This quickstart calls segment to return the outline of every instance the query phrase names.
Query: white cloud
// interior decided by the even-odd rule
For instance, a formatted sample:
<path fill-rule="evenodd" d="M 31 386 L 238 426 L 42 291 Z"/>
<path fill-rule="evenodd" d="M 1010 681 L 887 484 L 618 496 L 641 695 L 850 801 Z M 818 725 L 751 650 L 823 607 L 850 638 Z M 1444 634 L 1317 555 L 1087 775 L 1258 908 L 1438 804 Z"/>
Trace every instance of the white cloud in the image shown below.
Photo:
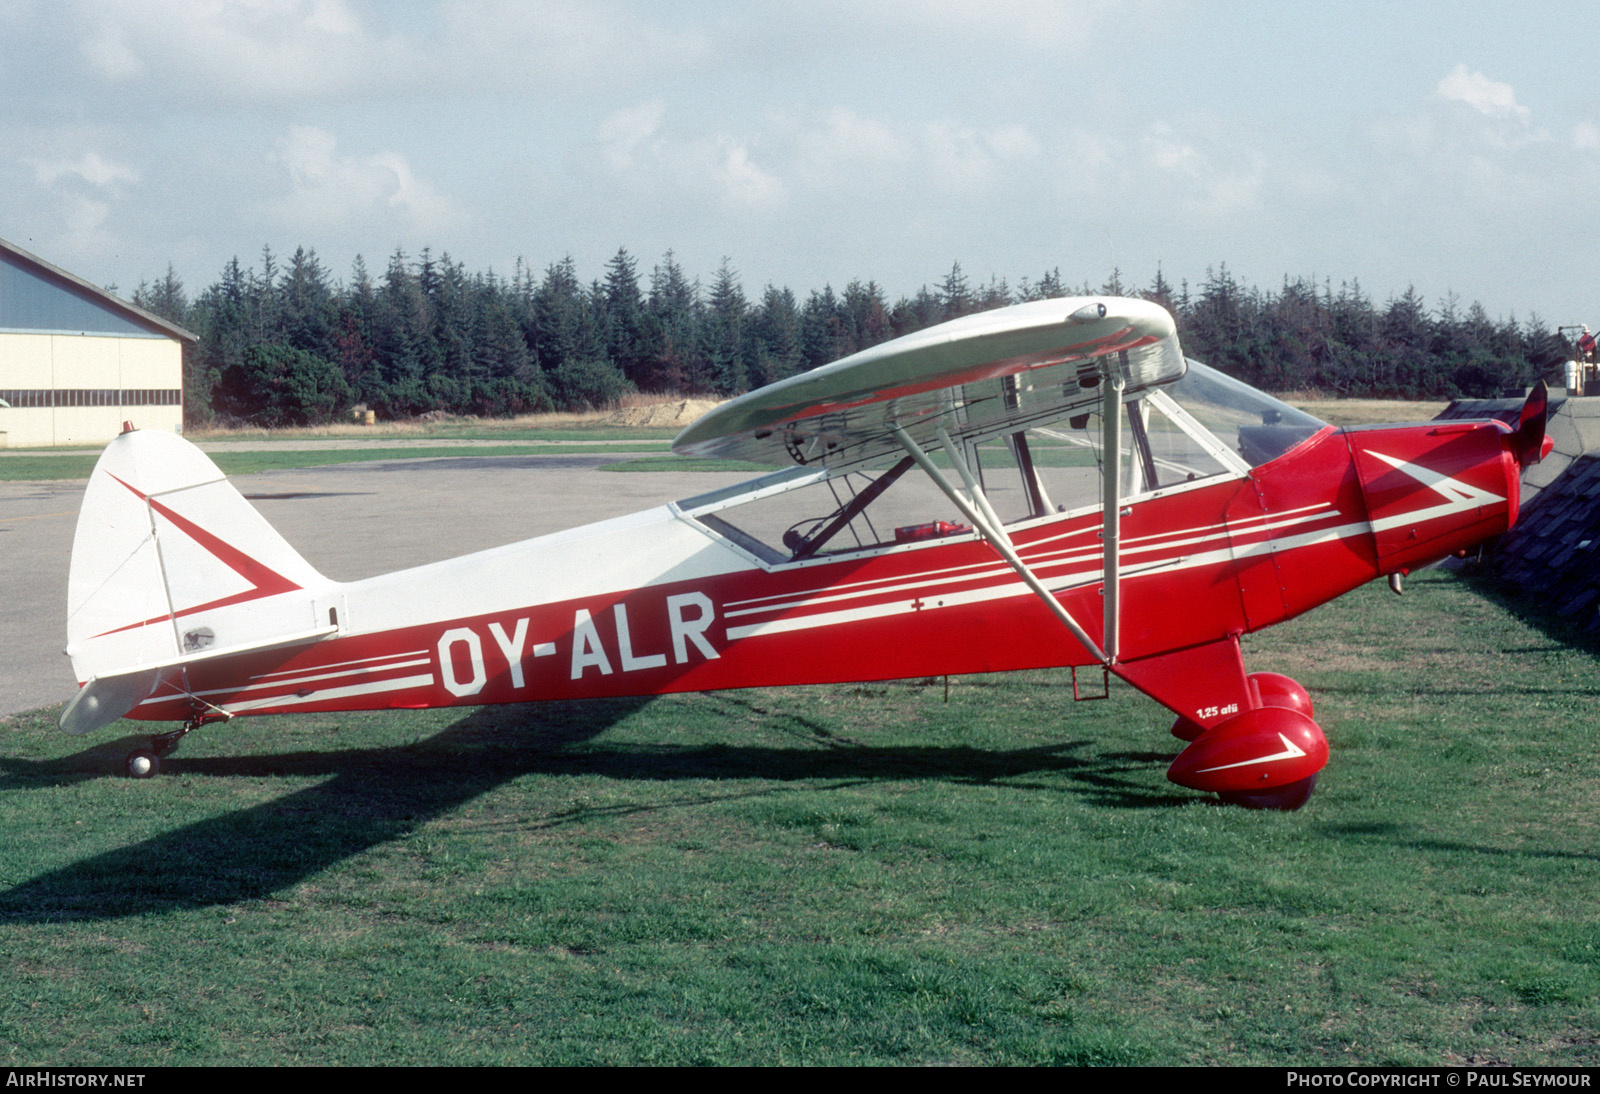
<path fill-rule="evenodd" d="M 348 100 L 352 98 L 498 93 L 510 90 L 616 89 L 708 61 L 711 38 L 705 30 L 668 25 L 685 20 L 642 13 L 614 0 L 462 0 L 433 4 L 367 4 L 341 0 L 78 0 L 62 14 L 91 73 L 107 81 L 206 101 L 247 102 Z"/>
<path fill-rule="evenodd" d="M 743 144 L 728 138 L 721 138 L 717 143 L 722 154 L 720 164 L 713 172 L 712 176 L 728 196 L 745 205 L 752 207 L 766 207 L 780 203 L 784 195 L 784 187 L 778 179 L 750 160 L 748 148 Z"/>
<path fill-rule="evenodd" d="M 100 75 L 114 82 L 119 82 L 145 74 L 146 68 L 144 62 L 128 47 L 118 27 L 108 25 L 101 27 L 95 36 L 81 43 L 80 50 L 92 69 Z"/>
<path fill-rule="evenodd" d="M 1477 114 L 1482 121 L 1477 130 L 1478 139 L 1484 142 L 1512 147 L 1550 140 L 1549 134 L 1534 125 L 1530 109 L 1517 102 L 1514 89 L 1508 84 L 1497 82 L 1459 63 L 1436 87 L 1435 95 L 1447 102 L 1461 104 Z"/>
<path fill-rule="evenodd" d="M 848 190 L 860 187 L 880 187 L 890 182 L 894 176 L 914 155 L 914 141 L 880 120 L 864 117 L 847 108 L 837 106 L 817 120 L 803 119 L 791 123 L 785 137 L 793 164 L 791 173 L 800 186 L 821 191 Z"/>
<path fill-rule="evenodd" d="M 84 255 L 106 250 L 110 240 L 105 226 L 111 211 L 110 205 L 106 202 L 77 195 L 67 195 L 63 202 L 63 216 L 67 233 L 60 244 L 64 250 L 73 255 Z"/>
<path fill-rule="evenodd" d="M 1146 133 L 1143 140 L 1145 158 L 1153 166 L 1162 171 L 1181 174 L 1192 179 L 1199 176 L 1205 168 L 1199 153 L 1191 144 L 1177 138 L 1168 124 L 1156 123 Z"/>
<path fill-rule="evenodd" d="M 416 176 L 404 157 L 391 151 L 360 155 L 339 154 L 334 134 L 312 126 L 293 126 L 276 143 L 275 161 L 288 170 L 290 189 L 275 209 L 282 220 L 297 231 L 336 230 L 363 223 L 386 226 L 400 225 L 425 237 L 444 232 L 460 224 L 466 217 L 453 201 Z"/>
<path fill-rule="evenodd" d="M 1515 89 L 1458 63 L 1437 85 L 1429 101 L 1418 103 L 1412 113 L 1382 120 L 1370 126 L 1371 154 L 1359 159 L 1373 168 L 1370 190 L 1375 205 L 1414 210 L 1412 223 L 1447 224 L 1457 238 L 1477 238 L 1496 230 L 1489 221 L 1503 224 L 1525 220 L 1537 209 L 1553 210 L 1562 202 L 1561 194 L 1582 192 L 1593 167 L 1582 164 L 1586 139 L 1600 145 L 1600 131 L 1575 125 L 1570 143 L 1559 142 L 1535 122 L 1532 110 L 1518 102 Z"/>
<path fill-rule="evenodd" d="M 211 99 L 294 99 L 340 93 L 409 77 L 422 69 L 423 43 L 369 29 L 345 0 L 121 0 L 114 6 L 81 0 L 76 18 L 84 36 L 79 48 L 93 72 L 111 81 L 126 83 L 142 76 Z"/>
<path fill-rule="evenodd" d="M 1517 103 L 1514 90 L 1510 85 L 1494 81 L 1477 71 L 1470 71 L 1465 64 L 1459 64 L 1437 84 L 1436 93 L 1445 100 L 1463 103 L 1487 117 L 1529 119 L 1531 115 L 1528 108 Z"/>
<path fill-rule="evenodd" d="M 946 42 L 967 50 L 975 44 L 1000 47 L 1011 53 L 1079 54 L 1093 45 L 1107 22 L 1135 27 L 1157 17 L 1170 5 L 1162 0 L 1128 0 L 1112 6 L 1095 0 L 990 0 L 982 5 L 966 0 L 875 0 L 871 4 L 837 0 L 829 24 L 845 24 L 887 37 L 897 45 L 916 39 Z"/>
<path fill-rule="evenodd" d="M 1010 124 L 988 130 L 983 134 L 983 139 L 989 150 L 997 159 L 1010 160 L 1033 158 L 1041 152 L 1041 143 L 1024 125 Z"/>
<path fill-rule="evenodd" d="M 682 193 L 699 194 L 728 209 L 773 209 L 796 197 L 810 208 L 812 199 L 845 200 L 859 211 L 915 189 L 956 196 L 993 196 L 1008 189 L 1010 179 L 1030 173 L 1043 152 L 1042 142 L 1023 124 L 978 127 L 947 119 L 897 127 L 840 106 L 814 116 L 769 118 L 740 133 L 683 134 L 673 125 L 663 102 L 649 101 L 611 112 L 596 129 L 597 161 L 607 174 L 640 192 L 668 186 Z"/>
<path fill-rule="evenodd" d="M 784 201 L 785 187 L 779 179 L 753 160 L 748 142 L 726 135 L 677 136 L 664 128 L 665 106 L 653 101 L 615 111 L 600 123 L 596 133 L 602 167 L 637 191 L 652 190 L 666 183 L 686 193 L 708 197 L 715 203 L 747 208 L 768 208 Z"/>
<path fill-rule="evenodd" d="M 134 168 L 103 157 L 96 152 L 90 151 L 72 161 L 54 160 L 31 160 L 27 162 L 34 168 L 36 181 L 42 186 L 49 186 L 66 177 L 76 177 L 96 187 L 104 189 L 121 182 L 137 182 L 140 176 Z"/>
<path fill-rule="evenodd" d="M 563 0 L 457 0 L 440 6 L 438 13 L 442 25 L 438 50 L 443 68 L 468 86 L 531 87 L 578 84 L 610 87 L 635 84 L 664 70 L 678 70 L 706 61 L 710 53 L 710 37 L 700 29 L 673 29 L 620 4 L 598 0 L 580 4 Z"/>
<path fill-rule="evenodd" d="M 639 151 L 655 138 L 665 114 L 665 104 L 657 100 L 616 111 L 603 121 L 597 131 L 605 161 L 616 172 L 631 170 Z"/>
<path fill-rule="evenodd" d="M 990 192 L 1003 184 L 1011 171 L 1022 169 L 1025 161 L 1035 158 L 1041 150 L 1040 142 L 1023 126 L 1009 124 L 981 130 L 944 119 L 924 126 L 919 136 L 916 155 L 936 182 L 944 189 L 963 192 Z"/>
<path fill-rule="evenodd" d="M 1027 126 L 1009 123 L 981 128 L 948 118 L 898 127 L 885 120 L 863 116 L 840 106 L 817 117 L 790 119 L 775 128 L 775 138 L 782 146 L 783 177 L 793 180 L 798 189 L 837 195 L 855 194 L 866 200 L 882 197 L 890 187 L 899 192 L 925 181 L 945 193 L 990 194 L 1014 173 L 1032 170 L 1029 162 L 1041 156 L 1042 143 Z"/>
<path fill-rule="evenodd" d="M 1234 141 L 1220 146 L 1215 138 L 1204 142 L 1215 147 L 1206 152 L 1191 137 L 1181 136 L 1167 122 L 1152 123 L 1140 139 L 1137 157 L 1143 168 L 1138 173 L 1167 179 L 1162 188 L 1171 196 L 1167 198 L 1190 215 L 1211 218 L 1227 218 L 1262 207 L 1264 200 L 1268 169 L 1266 159 L 1256 150 Z M 1139 183 L 1129 180 L 1130 190 Z"/>
<path fill-rule="evenodd" d="M 1600 150 L 1600 128 L 1593 124 L 1585 122 L 1574 126 L 1572 141 L 1573 147 L 1581 151 L 1593 151 Z"/>

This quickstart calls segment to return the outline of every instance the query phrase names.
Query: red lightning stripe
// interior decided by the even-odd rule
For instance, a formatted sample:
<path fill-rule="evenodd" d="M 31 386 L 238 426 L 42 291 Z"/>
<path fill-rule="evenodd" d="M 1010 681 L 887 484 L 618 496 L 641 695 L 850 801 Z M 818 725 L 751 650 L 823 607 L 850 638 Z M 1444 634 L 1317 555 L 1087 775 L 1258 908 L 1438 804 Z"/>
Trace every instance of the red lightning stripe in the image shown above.
<path fill-rule="evenodd" d="M 98 637 L 165 621 L 171 618 L 298 590 L 301 586 L 247 555 L 168 507 L 114 475 L 109 476 L 122 485 L 216 558 L 251 584 L 251 589 L 189 608 L 171 615 L 161 615 L 110 630 L 94 637 Z"/>

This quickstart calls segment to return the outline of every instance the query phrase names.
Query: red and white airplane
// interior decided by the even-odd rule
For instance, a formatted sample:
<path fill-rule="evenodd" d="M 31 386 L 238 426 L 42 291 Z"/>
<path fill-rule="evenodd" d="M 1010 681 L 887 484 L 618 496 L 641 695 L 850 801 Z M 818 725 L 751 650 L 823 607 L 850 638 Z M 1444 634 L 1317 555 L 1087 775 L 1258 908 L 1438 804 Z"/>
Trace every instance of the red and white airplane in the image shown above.
<path fill-rule="evenodd" d="M 1245 672 L 1238 640 L 1384 575 L 1400 575 L 1507 530 L 1516 518 L 1521 468 L 1545 454 L 1543 385 L 1530 396 L 1517 430 L 1489 420 L 1336 429 L 1183 356 L 1170 314 L 1148 302 L 1111 297 L 1041 300 L 974 315 L 897 339 L 725 403 L 680 434 L 675 452 L 766 461 L 784 468 L 741 485 L 521 543 L 356 582 L 331 582 L 302 560 L 195 447 L 170 433 L 125 431 L 102 454 L 86 491 L 71 562 L 67 651 L 83 687 L 60 719 L 67 733 L 88 733 L 123 717 L 184 723 L 128 756 L 128 773 L 148 777 L 183 735 L 201 724 L 248 714 L 449 706 L 1064 667 L 1121 678 L 1179 715 L 1172 732 L 1189 743 L 1167 773 L 1174 782 L 1246 805 L 1292 808 L 1304 803 L 1329 752 L 1305 689 L 1285 676 Z"/>

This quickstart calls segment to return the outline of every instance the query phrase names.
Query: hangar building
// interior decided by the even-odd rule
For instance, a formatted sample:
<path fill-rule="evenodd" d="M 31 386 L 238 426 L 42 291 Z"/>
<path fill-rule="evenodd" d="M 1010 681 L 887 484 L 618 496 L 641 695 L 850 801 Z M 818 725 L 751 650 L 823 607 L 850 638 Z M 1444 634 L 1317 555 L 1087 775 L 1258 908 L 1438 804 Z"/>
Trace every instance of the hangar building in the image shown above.
<path fill-rule="evenodd" d="M 126 419 L 141 428 L 182 432 L 182 344 L 196 341 L 196 335 L 122 300 L 0 238 L 0 446 L 100 445 L 115 437 Z"/>

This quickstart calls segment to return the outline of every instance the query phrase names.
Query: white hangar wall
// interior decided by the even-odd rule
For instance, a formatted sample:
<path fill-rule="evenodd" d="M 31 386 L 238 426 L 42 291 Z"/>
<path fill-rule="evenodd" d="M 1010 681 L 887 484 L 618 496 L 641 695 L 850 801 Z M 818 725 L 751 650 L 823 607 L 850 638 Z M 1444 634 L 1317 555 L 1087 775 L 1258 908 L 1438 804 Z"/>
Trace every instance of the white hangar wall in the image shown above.
<path fill-rule="evenodd" d="M 102 444 L 115 437 L 127 419 L 140 428 L 182 432 L 182 344 L 165 337 L 128 337 L 0 332 L 0 399 L 12 405 L 0 409 L 0 430 L 8 447 Z"/>

